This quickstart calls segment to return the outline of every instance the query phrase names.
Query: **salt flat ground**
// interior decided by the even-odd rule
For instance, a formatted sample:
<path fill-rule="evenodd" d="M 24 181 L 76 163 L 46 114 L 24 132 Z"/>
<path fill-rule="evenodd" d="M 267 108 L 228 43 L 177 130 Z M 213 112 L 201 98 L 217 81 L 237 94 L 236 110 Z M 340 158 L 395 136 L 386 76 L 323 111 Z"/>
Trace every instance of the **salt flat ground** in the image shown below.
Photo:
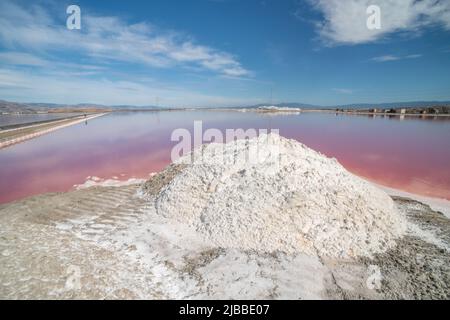
<path fill-rule="evenodd" d="M 301 254 L 269 253 L 235 249 L 224 249 L 207 242 L 187 226 L 156 214 L 153 197 L 143 198 L 140 194 L 140 186 L 136 184 L 116 187 L 104 187 L 98 186 L 66 193 L 40 195 L 0 206 L 0 299 L 72 299 L 76 298 L 111 299 L 342 299 L 356 298 L 373 299 L 450 299 L 450 220 L 443 215 L 416 201 L 404 198 L 394 198 L 397 208 L 406 213 L 408 220 L 408 232 L 393 249 L 374 257 L 349 260 L 323 258 Z M 157 191 L 167 178 L 163 173 L 154 177 L 150 185 Z M 374 270 L 379 270 L 379 276 L 374 283 Z"/>

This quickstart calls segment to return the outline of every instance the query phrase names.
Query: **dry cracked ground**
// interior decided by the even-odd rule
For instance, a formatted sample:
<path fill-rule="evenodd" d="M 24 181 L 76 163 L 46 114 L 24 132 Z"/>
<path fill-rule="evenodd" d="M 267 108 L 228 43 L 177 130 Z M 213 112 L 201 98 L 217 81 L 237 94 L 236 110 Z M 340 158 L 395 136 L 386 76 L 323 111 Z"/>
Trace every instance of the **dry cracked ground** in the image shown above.
<path fill-rule="evenodd" d="M 186 226 L 159 216 L 155 213 L 152 197 L 170 180 L 177 170 L 170 168 L 153 178 L 143 186 L 149 196 L 144 199 L 140 194 L 142 186 L 136 185 L 117 187 L 96 187 L 64 193 L 35 196 L 0 207 L 0 299 L 248 299 L 448 299 L 450 295 L 450 219 L 418 202 L 403 198 L 394 198 L 398 207 L 407 214 L 409 225 L 408 235 L 399 240 L 395 248 L 371 259 L 349 260 L 324 259 L 302 255 L 287 255 L 281 252 L 264 253 L 220 248 L 206 242 Z"/>

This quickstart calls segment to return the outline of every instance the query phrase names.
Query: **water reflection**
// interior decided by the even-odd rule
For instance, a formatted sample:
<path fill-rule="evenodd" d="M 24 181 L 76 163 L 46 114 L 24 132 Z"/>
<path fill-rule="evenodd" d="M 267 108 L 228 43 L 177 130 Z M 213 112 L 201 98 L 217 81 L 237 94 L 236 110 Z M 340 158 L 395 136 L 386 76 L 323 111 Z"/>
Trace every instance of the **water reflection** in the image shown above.
<path fill-rule="evenodd" d="M 43 192 L 70 190 L 75 184 L 82 184 L 89 175 L 104 178 L 118 177 L 122 179 L 148 177 L 149 173 L 161 170 L 170 162 L 170 149 L 177 143 L 170 140 L 172 131 L 177 128 L 186 128 L 192 131 L 194 120 L 203 120 L 203 129 L 218 128 L 224 132 L 228 128 L 280 129 L 280 134 L 297 140 L 331 157 L 335 157 L 350 171 L 380 183 L 420 194 L 450 199 L 450 118 L 405 116 L 402 120 L 399 116 L 383 116 L 353 115 L 318 112 L 314 113 L 306 112 L 294 115 L 269 115 L 251 112 L 217 111 L 170 111 L 156 112 L 116 113 L 60 130 L 14 146 L 0 150 L 0 203 Z"/>

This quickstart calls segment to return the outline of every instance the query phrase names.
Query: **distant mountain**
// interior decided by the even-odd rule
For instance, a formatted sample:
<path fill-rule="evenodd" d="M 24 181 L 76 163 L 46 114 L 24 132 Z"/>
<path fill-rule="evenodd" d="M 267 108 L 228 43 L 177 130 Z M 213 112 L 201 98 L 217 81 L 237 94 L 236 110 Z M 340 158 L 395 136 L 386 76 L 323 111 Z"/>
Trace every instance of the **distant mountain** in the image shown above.
<path fill-rule="evenodd" d="M 161 107 L 151 106 L 139 106 L 125 105 L 107 106 L 98 104 L 82 103 L 74 105 L 66 104 L 44 103 L 22 103 L 12 102 L 0 100 L 0 114 L 5 113 L 24 113 L 29 114 L 41 112 L 65 112 L 88 111 L 130 110 L 151 110 L 162 109 Z"/>
<path fill-rule="evenodd" d="M 132 109 L 133 110 L 140 110 L 157 109 L 162 109 L 165 107 L 151 106 L 142 106 L 124 105 L 113 105 L 115 106 L 110 106 L 110 108 L 115 109 L 128 110 Z"/>
<path fill-rule="evenodd" d="M 0 100 L 0 114 L 3 113 L 15 113 L 19 112 L 24 113 L 35 113 L 39 110 L 28 104 L 18 103 Z"/>
<path fill-rule="evenodd" d="M 63 108 L 69 106 L 64 104 L 45 103 L 23 103 L 33 108 L 43 108 L 47 109 L 52 108 L 50 109 L 59 108 Z"/>
<path fill-rule="evenodd" d="M 132 110 L 159 110 L 164 109 L 169 110 L 169 107 L 147 106 L 119 105 L 107 106 L 98 104 L 82 103 L 74 105 L 49 103 L 19 103 L 0 100 L 0 114 L 5 113 L 26 113 L 49 112 L 74 112 L 81 111 L 85 112 L 94 111 L 109 111 Z M 378 108 L 382 109 L 395 108 L 414 108 L 427 107 L 450 106 L 450 101 L 413 101 L 409 102 L 376 103 L 372 104 L 368 103 L 327 106 L 321 106 L 296 102 L 289 102 L 273 104 L 267 103 L 248 106 L 234 107 L 232 109 L 249 108 L 258 108 L 266 106 L 272 106 L 280 108 L 322 109 L 334 109 L 338 108 L 347 109 L 363 109 Z"/>

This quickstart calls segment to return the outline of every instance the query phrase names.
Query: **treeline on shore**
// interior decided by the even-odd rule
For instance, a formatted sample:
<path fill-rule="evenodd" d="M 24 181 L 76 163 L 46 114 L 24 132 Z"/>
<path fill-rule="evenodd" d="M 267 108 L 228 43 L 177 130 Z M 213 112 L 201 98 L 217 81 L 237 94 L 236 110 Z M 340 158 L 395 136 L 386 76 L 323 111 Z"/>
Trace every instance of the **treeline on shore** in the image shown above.
<path fill-rule="evenodd" d="M 334 110 L 337 112 L 355 112 L 359 113 L 394 114 L 431 114 L 435 115 L 440 114 L 450 114 L 450 106 L 434 106 L 430 107 L 426 107 L 398 108 L 369 108 L 359 109 L 351 108 L 353 109 L 337 108 Z"/>

